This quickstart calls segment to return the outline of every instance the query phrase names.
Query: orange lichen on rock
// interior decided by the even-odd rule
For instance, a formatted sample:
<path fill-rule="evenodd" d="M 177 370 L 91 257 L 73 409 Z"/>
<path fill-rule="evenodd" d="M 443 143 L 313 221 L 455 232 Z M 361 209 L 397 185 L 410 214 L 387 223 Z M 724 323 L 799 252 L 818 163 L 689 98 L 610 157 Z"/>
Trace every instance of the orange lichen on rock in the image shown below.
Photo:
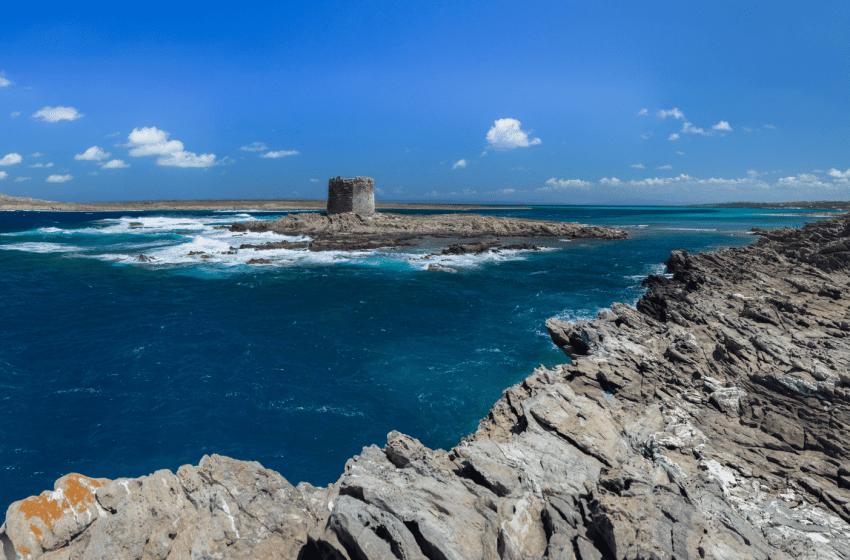
<path fill-rule="evenodd" d="M 27 555 L 31 554 L 31 550 L 25 547 L 20 547 L 16 550 L 21 554 L 23 555 Z"/>
<path fill-rule="evenodd" d="M 67 489 L 65 492 L 65 497 L 73 510 L 78 511 L 78 507 L 82 505 L 86 507 L 93 502 L 95 489 L 103 485 L 100 481 L 79 474 L 73 473 L 66 476 Z"/>
<path fill-rule="evenodd" d="M 103 482 L 76 473 L 72 473 L 61 479 L 57 486 L 65 486 L 64 490 L 60 488 L 53 492 L 45 492 L 37 497 L 32 497 L 22 501 L 18 509 L 29 519 L 35 517 L 39 518 L 46 524 L 48 529 L 52 529 L 53 523 L 61 517 L 66 507 L 77 513 L 82 505 L 84 509 L 93 503 L 95 489 L 103 485 Z M 34 525 L 29 526 L 38 537 L 42 534 Z"/>

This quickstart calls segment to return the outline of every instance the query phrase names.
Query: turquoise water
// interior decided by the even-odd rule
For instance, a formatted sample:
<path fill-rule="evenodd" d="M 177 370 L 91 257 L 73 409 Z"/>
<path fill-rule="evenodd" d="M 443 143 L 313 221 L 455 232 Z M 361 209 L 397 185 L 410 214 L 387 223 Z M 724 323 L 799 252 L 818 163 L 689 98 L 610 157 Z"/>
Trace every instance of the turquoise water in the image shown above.
<path fill-rule="evenodd" d="M 567 361 L 552 344 L 542 323 L 549 317 L 590 318 L 616 300 L 634 303 L 643 292 L 639 283 L 649 273 L 664 273 L 663 262 L 676 247 L 695 252 L 751 243 L 750 228 L 801 224 L 818 218 L 791 211 L 736 209 L 546 207 L 529 210 L 496 210 L 481 213 L 618 226 L 629 230 L 625 241 L 551 240 L 544 251 L 456 257 L 442 263 L 456 272 L 429 272 L 421 252 L 311 253 L 299 250 L 221 255 L 231 245 L 269 240 L 274 234 L 239 236 L 213 227 L 247 219 L 275 219 L 279 212 L 0 213 L 0 466 L 3 470 L 1 505 L 51 488 L 57 477 L 72 471 L 96 477 L 133 477 L 198 461 L 206 452 L 259 461 L 296 483 L 303 479 L 319 486 L 337 480 L 347 458 L 373 443 L 384 445 L 387 432 L 397 428 L 430 446 L 448 448 L 473 429 L 506 387 L 526 377 L 534 367 Z M 244 263 L 253 256 L 278 258 L 276 266 L 251 266 Z M 139 253 L 155 258 L 151 263 L 138 263 Z M 203 251 L 212 257 L 205 261 L 191 251 Z"/>

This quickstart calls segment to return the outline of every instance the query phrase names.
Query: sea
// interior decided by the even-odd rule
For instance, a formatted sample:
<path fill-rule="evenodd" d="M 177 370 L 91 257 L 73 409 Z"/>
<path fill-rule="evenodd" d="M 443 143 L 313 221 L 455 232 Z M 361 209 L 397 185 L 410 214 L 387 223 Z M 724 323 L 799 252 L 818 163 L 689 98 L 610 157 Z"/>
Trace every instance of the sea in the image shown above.
<path fill-rule="evenodd" d="M 662 207 L 549 207 L 476 211 L 483 214 L 613 226 L 627 230 L 629 239 L 613 241 L 556 239 L 540 241 L 541 250 L 427 258 L 428 248 L 314 253 L 305 250 L 229 251 L 234 245 L 303 239 L 270 233 L 237 235 L 222 227 L 237 221 L 277 219 L 284 212 L 232 211 L 78 213 L 48 212 L 0 212 L 0 507 L 52 488 L 56 478 L 71 472 L 102 478 L 135 477 L 198 462 L 205 453 L 261 462 L 292 481 L 324 486 L 339 479 L 347 459 L 371 445 L 383 446 L 391 429 L 406 433 L 432 448 L 450 448 L 472 431 L 506 388 L 526 378 L 539 364 L 549 367 L 569 361 L 552 343 L 543 325 L 547 318 L 590 319 L 613 302 L 635 303 L 644 292 L 640 282 L 651 274 L 666 274 L 664 263 L 673 248 L 698 253 L 753 243 L 753 227 L 797 226 L 832 215 L 801 210 Z M 248 265 L 250 258 L 272 258 L 271 265 Z M 445 269 L 427 270 L 435 262 Z"/>

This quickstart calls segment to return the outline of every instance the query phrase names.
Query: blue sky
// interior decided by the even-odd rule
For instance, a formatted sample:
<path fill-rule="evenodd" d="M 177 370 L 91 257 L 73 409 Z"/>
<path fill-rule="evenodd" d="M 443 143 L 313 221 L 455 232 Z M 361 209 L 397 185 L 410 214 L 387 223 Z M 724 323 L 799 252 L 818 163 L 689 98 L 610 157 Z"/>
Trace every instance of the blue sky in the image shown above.
<path fill-rule="evenodd" d="M 379 201 L 587 204 L 627 202 L 688 203 L 745 200 L 848 199 L 850 193 L 850 9 L 846 2 L 771 3 L 709 2 L 552 2 L 491 0 L 486 2 L 346 2 L 278 3 L 259 6 L 165 3 L 125 4 L 40 4 L 37 9 L 6 6 L 0 24 L 0 193 L 65 201 L 251 198 L 325 198 L 329 176 L 374 176 Z"/>

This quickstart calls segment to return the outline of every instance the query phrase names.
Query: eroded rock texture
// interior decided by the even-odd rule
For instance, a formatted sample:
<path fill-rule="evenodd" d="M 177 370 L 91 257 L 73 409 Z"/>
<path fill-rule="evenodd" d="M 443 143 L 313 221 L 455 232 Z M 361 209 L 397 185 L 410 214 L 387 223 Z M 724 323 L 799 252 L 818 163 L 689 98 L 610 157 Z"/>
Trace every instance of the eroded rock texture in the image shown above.
<path fill-rule="evenodd" d="M 354 212 L 324 214 L 314 213 L 301 213 L 289 214 L 277 220 L 265 221 L 238 222 L 233 224 L 230 229 L 235 232 L 253 231 L 258 232 L 270 231 L 287 235 L 309 235 L 312 240 L 309 245 L 310 251 L 345 250 L 358 250 L 400 246 L 425 237 L 464 239 L 480 239 L 485 237 L 536 238 L 568 237 L 573 238 L 620 239 L 627 237 L 626 232 L 612 228 L 561 222 L 455 213 L 430 215 L 396 214 L 383 212 L 370 215 L 360 215 Z"/>
<path fill-rule="evenodd" d="M 5 558 L 84 559 L 104 558 L 139 559 L 276 558 L 371 560 L 549 559 L 553 560 L 748 559 L 850 559 L 850 342 L 850 249 L 850 219 L 840 218 L 799 229 L 768 232 L 753 246 L 695 256 L 676 250 L 666 264 L 673 278 L 651 277 L 645 281 L 649 290 L 636 309 L 617 303 L 590 322 L 546 321 L 553 340 L 573 360 L 552 369 L 540 368 L 522 382 L 506 390 L 476 431 L 450 451 L 428 449 L 415 439 L 392 431 L 384 448 L 369 447 L 348 462 L 339 481 L 325 489 L 289 482 L 258 464 L 218 456 L 204 457 L 199 464 L 135 479 L 97 480 L 71 474 L 57 481 L 56 490 L 12 504 L 0 533 Z"/>

